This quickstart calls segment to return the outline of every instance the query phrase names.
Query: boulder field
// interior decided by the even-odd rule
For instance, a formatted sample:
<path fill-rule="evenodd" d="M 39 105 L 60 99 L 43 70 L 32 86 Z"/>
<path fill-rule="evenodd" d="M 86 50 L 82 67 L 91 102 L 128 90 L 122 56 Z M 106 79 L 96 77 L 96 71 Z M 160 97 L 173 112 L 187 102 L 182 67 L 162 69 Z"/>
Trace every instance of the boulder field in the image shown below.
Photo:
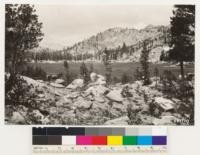
<path fill-rule="evenodd" d="M 54 124 L 77 125 L 132 125 L 137 122 L 142 125 L 176 125 L 177 120 L 182 120 L 183 116 L 179 114 L 176 109 L 176 106 L 181 104 L 181 101 L 177 99 L 171 99 L 165 98 L 161 91 L 155 88 L 154 81 L 148 86 L 143 86 L 141 81 L 135 81 L 134 83 L 124 84 L 119 83 L 115 84 L 107 85 L 105 77 L 91 72 L 90 81 L 86 86 L 83 79 L 76 79 L 70 84 L 64 87 L 62 79 L 58 79 L 53 82 L 47 82 L 38 80 L 34 80 L 28 77 L 23 76 L 22 78 L 26 81 L 28 85 L 33 85 L 30 91 L 36 94 L 35 100 L 36 102 L 35 109 L 24 105 L 18 105 L 14 108 L 10 105 L 6 105 L 6 124 Z M 149 105 L 154 105 L 153 112 Z"/>

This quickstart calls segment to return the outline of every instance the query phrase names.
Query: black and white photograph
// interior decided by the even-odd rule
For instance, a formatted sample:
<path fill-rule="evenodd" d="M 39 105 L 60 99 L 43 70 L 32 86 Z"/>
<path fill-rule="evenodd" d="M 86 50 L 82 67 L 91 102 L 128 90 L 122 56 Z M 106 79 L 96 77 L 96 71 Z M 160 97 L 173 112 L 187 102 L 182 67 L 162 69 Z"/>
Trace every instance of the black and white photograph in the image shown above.
<path fill-rule="evenodd" d="M 5 76 L 5 124 L 10 125 L 98 125 L 109 126 L 157 125 L 180 126 L 190 126 L 195 124 L 194 115 L 194 94 L 195 76 L 194 72 L 195 64 L 195 5 L 182 5 L 178 4 L 170 5 L 71 5 L 24 4 L 5 4 Z"/>

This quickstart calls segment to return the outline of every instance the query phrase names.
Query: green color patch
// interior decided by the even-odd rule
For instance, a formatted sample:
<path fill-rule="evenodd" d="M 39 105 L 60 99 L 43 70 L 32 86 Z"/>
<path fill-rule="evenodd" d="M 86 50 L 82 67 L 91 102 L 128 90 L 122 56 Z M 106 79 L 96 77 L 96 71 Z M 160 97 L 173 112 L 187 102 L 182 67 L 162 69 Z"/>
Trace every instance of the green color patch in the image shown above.
<path fill-rule="evenodd" d="M 123 136 L 123 145 L 137 145 L 137 136 Z"/>

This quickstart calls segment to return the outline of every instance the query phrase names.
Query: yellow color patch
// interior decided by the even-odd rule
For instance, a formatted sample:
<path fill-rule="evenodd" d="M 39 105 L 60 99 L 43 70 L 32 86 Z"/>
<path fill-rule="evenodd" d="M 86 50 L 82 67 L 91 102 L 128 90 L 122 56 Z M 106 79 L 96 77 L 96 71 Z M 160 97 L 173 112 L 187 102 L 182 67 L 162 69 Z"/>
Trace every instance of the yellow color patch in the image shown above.
<path fill-rule="evenodd" d="M 108 136 L 107 139 L 107 145 L 122 145 L 123 144 L 123 140 L 122 136 Z"/>

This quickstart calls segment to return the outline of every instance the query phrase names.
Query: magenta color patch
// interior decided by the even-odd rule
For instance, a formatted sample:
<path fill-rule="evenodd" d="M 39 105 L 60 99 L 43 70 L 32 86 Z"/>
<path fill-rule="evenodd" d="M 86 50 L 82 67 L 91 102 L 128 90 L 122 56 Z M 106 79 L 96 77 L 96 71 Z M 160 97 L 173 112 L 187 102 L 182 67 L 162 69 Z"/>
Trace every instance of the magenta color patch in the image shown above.
<path fill-rule="evenodd" d="M 76 136 L 76 144 L 79 145 L 92 145 L 92 136 Z"/>

